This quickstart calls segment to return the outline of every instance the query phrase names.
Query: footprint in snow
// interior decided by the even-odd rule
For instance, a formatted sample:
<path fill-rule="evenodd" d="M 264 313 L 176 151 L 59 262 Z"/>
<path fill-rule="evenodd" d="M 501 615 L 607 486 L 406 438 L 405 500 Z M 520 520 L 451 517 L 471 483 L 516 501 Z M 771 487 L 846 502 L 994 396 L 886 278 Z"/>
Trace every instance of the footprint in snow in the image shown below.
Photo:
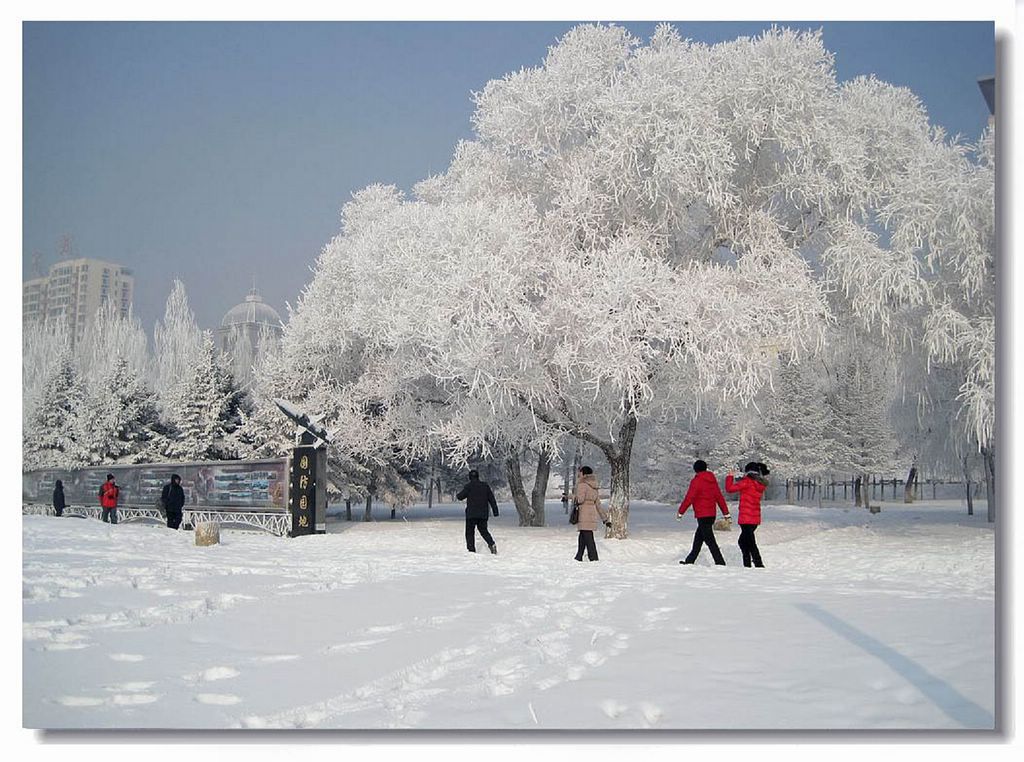
<path fill-rule="evenodd" d="M 239 675 L 239 671 L 231 667 L 221 666 L 217 666 L 206 669 L 200 672 L 187 675 L 184 676 L 186 680 L 193 682 L 207 682 L 233 678 Z"/>
<path fill-rule="evenodd" d="M 113 697 L 113 704 L 121 706 L 143 705 L 158 701 L 158 696 L 144 693 L 132 693 L 128 694 L 118 694 Z"/>
<path fill-rule="evenodd" d="M 614 719 L 620 716 L 628 710 L 628 706 L 613 699 L 606 699 L 599 704 L 601 710 L 610 718 Z"/>
<path fill-rule="evenodd" d="M 386 641 L 382 639 L 373 639 L 332 645 L 324 649 L 325 652 L 332 653 L 356 653 Z"/>
<path fill-rule="evenodd" d="M 208 705 L 220 705 L 224 706 L 237 704 L 241 702 L 241 698 L 232 694 L 199 694 L 194 698 L 197 702 Z"/>
<path fill-rule="evenodd" d="M 66 642 L 62 643 L 51 643 L 43 646 L 38 650 L 45 651 L 59 651 L 78 650 L 90 647 L 92 643 L 81 643 Z"/>
<path fill-rule="evenodd" d="M 663 711 L 657 706 L 648 702 L 644 702 L 640 706 L 644 718 L 648 724 L 653 726 L 658 723 L 663 715 Z"/>
<path fill-rule="evenodd" d="M 154 682 L 129 682 L 127 683 L 115 684 L 104 686 L 107 691 L 118 693 L 139 693 L 145 691 L 154 685 Z"/>
<path fill-rule="evenodd" d="M 57 702 L 66 707 L 89 707 L 102 705 L 106 702 L 103 698 L 91 697 L 63 696 L 57 699 Z"/>
<path fill-rule="evenodd" d="M 122 653 L 109 654 L 111 660 L 122 662 L 140 662 L 146 659 L 143 655 Z"/>

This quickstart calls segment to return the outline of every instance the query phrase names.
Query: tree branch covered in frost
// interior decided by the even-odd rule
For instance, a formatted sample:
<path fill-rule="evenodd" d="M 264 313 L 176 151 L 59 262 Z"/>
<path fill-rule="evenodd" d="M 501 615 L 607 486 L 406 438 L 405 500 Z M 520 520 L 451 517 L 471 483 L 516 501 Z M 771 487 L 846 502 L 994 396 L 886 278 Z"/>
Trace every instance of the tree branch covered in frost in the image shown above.
<path fill-rule="evenodd" d="M 524 442 L 523 412 L 533 420 L 535 443 L 550 447 L 561 431 L 602 448 L 615 470 L 628 455 L 636 423 L 719 403 L 750 405 L 770 388 L 781 356 L 794 363 L 822 354 L 831 325 L 882 337 L 888 351 L 923 351 L 965 368 L 961 402 L 984 435 L 990 378 L 984 326 L 991 324 L 991 138 L 985 140 L 976 163 L 960 143 L 931 128 L 921 103 L 911 92 L 865 77 L 839 86 L 820 34 L 780 29 L 712 46 L 693 43 L 663 24 L 646 45 L 620 28 L 583 25 L 570 31 L 539 65 L 490 82 L 475 97 L 475 140 L 459 143 L 448 171 L 417 184 L 412 200 L 385 185 L 365 188 L 343 209 L 341 234 L 326 246 L 286 334 L 287 363 L 308 375 L 307 399 L 318 399 L 337 429 L 361 433 L 353 446 L 369 459 L 384 445 L 417 454 L 441 444 L 453 458 L 501 441 Z M 866 357 L 835 366 L 850 406 L 863 405 L 879 383 Z M 850 468 L 866 468 L 872 457 L 849 446 Z M 626 478 L 613 488 L 612 506 L 624 506 Z"/>

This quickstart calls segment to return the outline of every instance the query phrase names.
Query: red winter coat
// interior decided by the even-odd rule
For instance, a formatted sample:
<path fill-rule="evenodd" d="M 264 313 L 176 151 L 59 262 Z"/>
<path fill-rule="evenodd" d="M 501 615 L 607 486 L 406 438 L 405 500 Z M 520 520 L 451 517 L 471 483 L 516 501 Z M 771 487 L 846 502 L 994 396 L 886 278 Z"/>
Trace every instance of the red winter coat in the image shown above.
<path fill-rule="evenodd" d="M 119 494 L 119 487 L 111 481 L 107 481 L 101 486 L 99 494 L 100 499 L 100 503 L 103 508 L 116 508 Z"/>
<path fill-rule="evenodd" d="M 707 518 L 716 516 L 716 507 L 721 509 L 723 515 L 729 516 L 728 508 L 716 478 L 711 471 L 702 471 L 695 474 L 679 507 L 678 514 L 682 516 L 692 504 L 696 518 Z"/>
<path fill-rule="evenodd" d="M 726 478 L 725 490 L 732 493 L 740 492 L 739 511 L 739 525 L 748 524 L 759 525 L 761 521 L 761 498 L 766 489 L 766 484 L 751 476 L 744 476 L 734 482 L 732 474 L 728 474 Z"/>

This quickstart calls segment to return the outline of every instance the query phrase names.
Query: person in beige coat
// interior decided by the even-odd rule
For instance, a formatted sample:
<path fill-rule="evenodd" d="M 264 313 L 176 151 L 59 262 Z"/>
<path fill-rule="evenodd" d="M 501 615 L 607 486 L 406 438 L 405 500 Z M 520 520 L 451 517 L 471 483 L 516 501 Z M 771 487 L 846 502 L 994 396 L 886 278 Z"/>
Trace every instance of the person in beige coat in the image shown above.
<path fill-rule="evenodd" d="M 594 533 L 597 526 L 598 518 L 605 526 L 610 526 L 607 513 L 601 508 L 597 481 L 592 469 L 588 466 L 582 466 L 579 472 L 574 497 L 574 501 L 578 507 L 578 551 L 574 559 L 581 562 L 585 548 L 590 562 L 599 560 Z"/>

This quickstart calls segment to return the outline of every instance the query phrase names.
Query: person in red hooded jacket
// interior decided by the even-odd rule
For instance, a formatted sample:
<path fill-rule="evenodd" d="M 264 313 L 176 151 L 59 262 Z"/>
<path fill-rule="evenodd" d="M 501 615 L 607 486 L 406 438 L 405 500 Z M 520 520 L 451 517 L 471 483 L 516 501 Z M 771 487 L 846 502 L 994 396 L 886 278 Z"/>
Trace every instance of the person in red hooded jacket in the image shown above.
<path fill-rule="evenodd" d="M 112 524 L 117 524 L 117 509 L 119 493 L 119 488 L 116 484 L 114 475 L 107 473 L 107 479 L 100 488 L 98 494 L 102 511 L 101 517 L 103 522 L 108 522 Z"/>
<path fill-rule="evenodd" d="M 677 519 L 679 521 L 692 504 L 698 525 L 695 531 L 692 548 L 688 556 L 680 564 L 694 564 L 703 545 L 707 545 L 716 565 L 725 565 L 725 561 L 714 535 L 713 527 L 718 507 L 726 518 L 730 515 L 723 495 L 720 489 L 716 478 L 712 472 L 708 471 L 706 461 L 698 460 L 693 463 L 694 476 L 678 510 Z"/>
<path fill-rule="evenodd" d="M 726 475 L 726 491 L 732 493 L 740 492 L 739 513 L 739 522 L 741 533 L 738 542 L 742 554 L 744 567 L 750 567 L 752 561 L 754 567 L 764 568 L 763 562 L 757 546 L 754 534 L 761 521 L 761 498 L 765 491 L 768 483 L 765 477 L 771 472 L 763 463 L 751 462 L 745 465 L 745 475 L 734 481 L 733 474 Z"/>

